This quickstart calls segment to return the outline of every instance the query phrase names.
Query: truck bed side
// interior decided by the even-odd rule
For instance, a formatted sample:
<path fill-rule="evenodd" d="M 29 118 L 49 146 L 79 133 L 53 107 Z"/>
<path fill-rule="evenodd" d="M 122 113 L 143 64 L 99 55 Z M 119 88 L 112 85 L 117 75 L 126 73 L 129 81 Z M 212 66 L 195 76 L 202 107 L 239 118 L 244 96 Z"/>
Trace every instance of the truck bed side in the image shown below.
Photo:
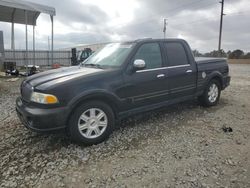
<path fill-rule="evenodd" d="M 230 79 L 229 75 L 228 77 L 229 72 L 228 63 L 227 65 L 227 60 L 223 58 L 195 58 L 195 60 L 197 64 L 197 94 L 199 95 L 203 93 L 204 89 L 208 83 L 211 79 L 219 79 L 217 80 L 221 83 L 222 89 L 226 89 L 224 88 L 229 84 L 228 79 Z"/>

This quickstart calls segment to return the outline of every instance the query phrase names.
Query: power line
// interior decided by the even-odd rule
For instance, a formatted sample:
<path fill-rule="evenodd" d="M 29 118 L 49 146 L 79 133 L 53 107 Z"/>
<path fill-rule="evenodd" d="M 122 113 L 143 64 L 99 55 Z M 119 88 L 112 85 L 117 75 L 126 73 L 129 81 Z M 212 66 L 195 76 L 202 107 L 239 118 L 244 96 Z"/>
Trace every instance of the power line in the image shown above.
<path fill-rule="evenodd" d="M 173 12 L 173 14 L 168 15 L 170 16 L 164 16 L 167 18 L 176 16 L 176 10 L 196 4 L 201 2 L 205 2 L 205 0 L 196 0 L 194 1 L 193 1 L 189 3 L 184 4 L 176 7 L 172 9 L 165 10 L 164 12 L 168 13 L 171 12 L 169 13 Z M 144 23 L 156 20 L 159 20 L 159 14 L 154 14 L 156 15 L 152 17 L 154 18 L 143 20 L 142 22 L 138 22 L 131 24 L 129 24 L 129 26 L 138 25 L 144 24 Z M 115 26 L 124 26 L 124 24 L 118 24 Z M 214 5 L 215 5 L 214 1 L 213 3 L 206 4 L 208 5 L 209 5 L 209 6 L 213 4 Z M 198 7 L 200 7 L 199 5 Z M 206 7 L 205 5 L 204 7 Z"/>
<path fill-rule="evenodd" d="M 168 18 L 177 16 L 176 14 L 176 10 L 182 9 L 182 8 L 186 7 L 190 7 L 190 5 L 192 5 L 191 7 L 197 8 L 199 7 L 207 7 L 213 5 L 215 5 L 215 2 L 214 2 L 207 4 L 203 5 L 205 4 L 199 4 L 200 3 L 207 2 L 209 1 L 201 0 L 197 0 L 187 3 L 181 5 L 171 9 L 166 10 L 165 12 L 169 13 L 173 12 L 175 14 L 170 14 L 169 16 L 165 16 Z M 154 21 L 158 20 L 159 22 L 159 14 L 155 15 L 153 18 L 149 19 L 143 21 L 138 23 L 138 22 L 126 25 L 128 26 L 126 27 L 130 27 L 135 25 L 137 26 L 143 24 L 147 22 Z M 122 26 L 123 26 L 126 24 L 117 24 L 116 27 L 119 26 L 117 27 Z"/>
<path fill-rule="evenodd" d="M 215 18 L 214 16 L 210 16 L 210 17 L 205 18 L 191 21 L 183 23 L 178 24 L 174 24 L 168 23 L 169 27 L 170 26 L 169 28 L 173 27 L 177 27 L 187 25 L 192 26 L 190 25 L 195 25 L 200 23 L 204 23 L 213 21 L 214 22 L 218 20 L 211 20 L 211 18 Z M 240 11 L 242 12 L 237 12 L 229 14 L 227 14 L 227 16 L 231 16 L 238 15 L 246 13 L 249 13 L 249 11 Z M 157 29 L 153 28 L 155 29 L 145 30 L 143 31 L 145 32 L 152 32 L 159 31 L 159 29 Z"/>
<path fill-rule="evenodd" d="M 198 24 L 202 22 L 202 23 L 214 21 L 216 20 L 211 20 L 211 18 L 215 18 L 215 16 L 211 16 L 209 17 L 208 17 L 196 20 L 192 20 L 187 22 L 185 20 L 185 23 L 175 24 L 176 23 L 172 24 L 170 24 L 174 22 L 168 22 L 169 28 L 173 27 L 177 27 L 185 25 L 194 25 Z M 158 24 L 158 28 L 156 30 L 155 28 L 153 29 L 145 29 L 142 31 L 147 32 L 154 32 L 158 31 L 160 37 L 160 31 L 162 30 L 158 29 L 160 28 L 160 24 Z M 249 13 L 249 11 L 241 11 L 239 12 L 231 13 L 227 14 L 227 18 L 229 16 L 238 15 L 242 14 Z M 127 32 L 123 30 L 124 34 L 125 33 Z"/>
<path fill-rule="evenodd" d="M 176 14 L 176 10 L 181 10 L 177 12 L 179 12 L 183 11 L 185 7 L 190 7 L 197 8 L 202 7 L 202 8 L 218 4 L 215 2 L 210 3 L 212 2 L 207 3 L 208 1 L 202 0 L 197 0 L 187 3 L 183 4 L 174 8 L 166 10 L 166 11 L 164 12 L 169 13 L 173 12 L 173 14 L 167 14 L 170 15 L 165 17 L 167 18 L 179 16 Z M 171 22 L 169 23 L 170 27 L 171 25 L 177 27 L 175 26 L 188 25 L 193 25 L 201 22 L 212 21 L 208 16 L 206 19 L 195 20 L 190 22 L 187 22 L 179 24 L 171 24 Z M 138 23 L 139 22 L 132 24 L 128 24 L 128 27 L 130 27 L 134 25 L 140 25 L 146 22 L 149 22 L 155 20 L 161 21 L 159 19 L 159 15 L 157 15 L 153 17 L 153 18 L 142 21 L 144 22 Z M 160 31 L 160 22 L 157 23 L 158 29 L 148 30 L 143 30 L 147 32 L 148 31 L 152 32 L 155 31 Z M 229 15 L 238 14 L 242 14 L 242 12 L 237 12 L 239 13 L 233 13 Z M 117 26 L 125 25 L 123 24 L 118 24 L 120 25 L 115 25 Z M 210 18 L 215 18 L 213 17 L 215 16 L 212 17 Z M 205 2 L 206 2 L 206 4 L 204 4 Z M 198 9 L 194 10 L 197 11 L 197 10 Z M 171 21 L 173 21 L 172 19 Z"/>
<path fill-rule="evenodd" d="M 214 5 L 216 5 L 215 2 L 209 3 L 204 6 L 204 4 L 197 4 L 197 3 L 202 2 L 206 2 L 201 0 L 199 1 L 197 2 L 198 1 L 194 1 L 190 3 L 185 4 L 170 10 L 165 11 L 167 12 L 171 12 L 178 9 L 179 8 L 187 6 L 192 5 L 196 2 L 196 3 L 194 6 L 191 7 L 198 8 L 202 7 L 203 8 L 208 7 Z M 159 14 L 157 18 L 156 17 L 151 19 L 146 20 L 142 22 L 137 23 L 139 22 L 137 22 L 132 24 L 128 24 L 128 26 L 138 25 L 142 25 L 141 24 L 155 20 L 159 20 Z M 177 16 L 175 12 L 174 14 L 167 16 L 164 17 L 169 18 L 177 17 L 178 15 Z M 122 26 L 125 24 L 118 24 L 120 25 L 115 25 L 118 26 Z M 236 13 L 231 13 L 234 14 Z M 211 18 L 213 18 L 212 16 Z"/>
<path fill-rule="evenodd" d="M 194 8 L 205 8 L 213 5 L 217 5 L 213 2 L 211 3 L 205 4 L 205 7 L 204 4 L 197 4 L 194 6 L 191 7 Z M 177 16 L 176 13 L 172 13 L 174 14 L 170 14 L 170 15 L 166 17 L 168 18 L 172 17 L 176 17 Z M 197 7 L 197 5 L 198 5 L 198 6 Z"/>

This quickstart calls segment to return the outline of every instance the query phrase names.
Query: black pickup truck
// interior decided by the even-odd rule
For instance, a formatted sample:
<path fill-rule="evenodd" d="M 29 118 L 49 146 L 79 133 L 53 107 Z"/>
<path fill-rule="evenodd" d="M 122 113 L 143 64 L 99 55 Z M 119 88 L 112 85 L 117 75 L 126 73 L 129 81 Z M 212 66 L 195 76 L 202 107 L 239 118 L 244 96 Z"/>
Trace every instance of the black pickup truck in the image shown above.
<path fill-rule="evenodd" d="M 207 106 L 212 106 L 217 104 L 222 90 L 226 88 L 230 82 L 229 69 L 226 59 L 194 59 L 193 55 L 188 44 L 184 40 L 178 39 L 144 39 L 128 42 L 109 44 L 95 53 L 86 60 L 77 66 L 47 71 L 32 76 L 23 81 L 21 85 L 21 96 L 16 99 L 16 108 L 18 116 L 25 126 L 35 131 L 49 131 L 63 129 L 67 131 L 73 140 L 87 144 L 95 144 L 101 142 L 108 137 L 119 120 L 129 115 L 155 109 L 164 106 L 184 101 L 198 98 L 202 105 Z"/>

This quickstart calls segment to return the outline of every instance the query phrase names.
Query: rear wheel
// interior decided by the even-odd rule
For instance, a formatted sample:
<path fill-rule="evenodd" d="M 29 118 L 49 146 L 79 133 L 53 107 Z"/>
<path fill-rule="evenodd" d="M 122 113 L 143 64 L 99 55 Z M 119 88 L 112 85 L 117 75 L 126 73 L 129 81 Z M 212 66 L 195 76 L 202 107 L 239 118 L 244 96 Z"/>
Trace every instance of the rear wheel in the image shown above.
<path fill-rule="evenodd" d="M 108 138 L 108 137 L 112 132 L 114 125 L 114 114 L 111 108 L 106 104 L 102 102 L 98 101 L 90 101 L 80 106 L 73 112 L 69 122 L 69 129 L 70 135 L 73 140 L 77 142 L 80 142 L 86 145 L 98 144 Z"/>
<path fill-rule="evenodd" d="M 210 81 L 205 90 L 202 96 L 199 97 L 199 101 L 200 101 L 202 105 L 207 107 L 217 105 L 217 104 L 219 101 L 221 90 L 221 86 L 220 82 L 214 79 Z"/>

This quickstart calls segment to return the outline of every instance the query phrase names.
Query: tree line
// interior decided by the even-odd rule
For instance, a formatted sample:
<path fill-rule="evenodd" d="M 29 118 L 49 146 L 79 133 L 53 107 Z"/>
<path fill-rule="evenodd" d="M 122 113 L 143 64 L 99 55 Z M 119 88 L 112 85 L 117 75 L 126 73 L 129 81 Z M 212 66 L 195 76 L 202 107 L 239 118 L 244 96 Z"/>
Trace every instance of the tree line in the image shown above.
<path fill-rule="evenodd" d="M 197 50 L 193 50 L 193 53 L 195 57 L 226 57 L 230 59 L 250 59 L 250 52 L 246 52 L 246 53 L 242 50 L 239 49 L 235 50 L 226 52 L 223 50 L 217 51 L 219 50 L 214 50 L 210 52 L 205 53 L 201 53 Z"/>

